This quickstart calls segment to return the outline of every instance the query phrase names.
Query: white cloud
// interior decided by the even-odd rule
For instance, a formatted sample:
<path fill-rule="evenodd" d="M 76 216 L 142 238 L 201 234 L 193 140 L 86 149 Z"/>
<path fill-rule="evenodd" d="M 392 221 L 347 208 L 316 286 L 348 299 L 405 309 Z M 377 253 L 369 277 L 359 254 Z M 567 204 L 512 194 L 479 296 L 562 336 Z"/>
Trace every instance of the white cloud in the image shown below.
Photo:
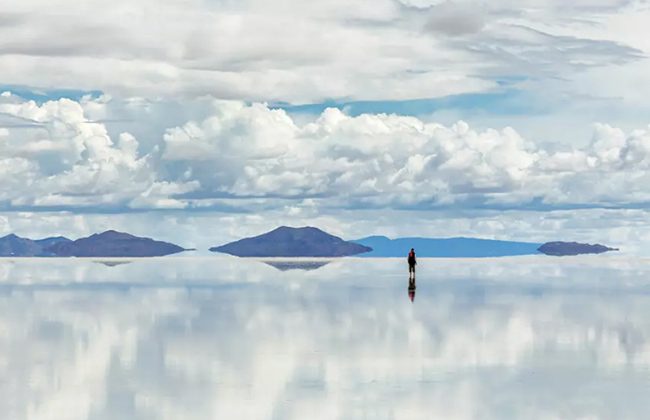
<path fill-rule="evenodd" d="M 8 1 L 3 10 L 0 32 L 0 64 L 5 70 L 2 83 L 53 88 L 99 89 L 118 96 L 144 95 L 150 97 L 207 94 L 223 99 L 312 103 L 334 98 L 344 100 L 396 100 L 426 98 L 489 90 L 498 87 L 488 77 L 508 75 L 571 79 L 586 68 L 638 60 L 630 45 L 647 52 L 645 27 L 639 15 L 647 12 L 642 3 L 632 6 L 604 1 L 549 2 L 500 0 L 477 6 L 476 2 L 404 1 L 377 0 L 370 5 L 362 0 L 307 3 L 297 0 L 275 1 L 272 7 L 266 1 L 215 2 L 168 0 L 131 2 L 127 0 L 89 0 L 81 7 L 71 0 L 58 1 L 56 7 L 44 0 L 25 2 Z"/>
<path fill-rule="evenodd" d="M 434 6 L 429 11 L 429 19 L 425 26 L 425 30 L 456 36 L 477 33 L 485 27 L 485 23 L 486 10 L 482 10 L 484 7 L 459 3 L 445 2 Z"/>
<path fill-rule="evenodd" d="M 138 156 L 138 141 L 128 133 L 121 133 L 116 145 L 107 132 L 105 125 L 88 120 L 80 103 L 66 99 L 44 103 L 41 107 L 32 101 L 18 102 L 14 101 L 0 102 L 0 115 L 18 118 L 28 123 L 28 127 L 17 127 L 5 128 L 7 135 L 2 138 L 3 147 L 0 153 L 0 165 L 8 181 L 0 187 L 0 200 L 13 207 L 27 207 L 56 206 L 76 208 L 90 206 L 130 206 L 133 199 L 142 205 L 144 198 L 151 199 L 162 193 L 162 199 L 168 199 L 171 193 L 189 192 L 198 187 L 197 182 L 179 183 L 158 180 L 154 167 L 156 150 L 142 157 Z"/>
<path fill-rule="evenodd" d="M 202 249 L 250 234 L 259 234 L 280 224 L 318 226 L 348 238 L 384 233 L 394 236 L 426 233 L 431 236 L 471 235 L 537 241 L 566 238 L 608 243 L 635 249 L 647 235 L 635 218 L 647 222 L 639 207 L 650 201 L 650 194 L 645 193 L 650 165 L 650 130 L 626 131 L 599 123 L 584 147 L 555 147 L 526 140 L 512 128 L 476 130 L 461 121 L 449 127 L 412 117 L 378 114 L 353 117 L 331 108 L 309 122 L 298 122 L 281 110 L 271 110 L 265 105 L 203 98 L 184 102 L 96 99 L 50 101 L 40 106 L 12 95 L 0 102 L 1 119 L 9 121 L 0 140 L 0 173 L 5 181 L 0 188 L 3 211 L 36 211 L 27 220 L 8 212 L 10 223 L 3 229 L 34 237 L 55 234 L 79 236 L 103 229 L 118 228 Z M 629 225 L 605 224 L 598 216 L 608 206 L 621 217 L 634 219 Z M 162 215 L 128 215 L 132 211 L 165 210 Z M 572 227 L 572 218 L 587 220 L 590 225 L 580 229 Z M 72 226 L 74 214 L 87 213 L 81 225 Z M 546 214 L 533 211 L 541 205 L 559 210 Z M 168 232 L 160 234 L 157 226 L 170 222 Z M 108 216 L 88 214 L 99 211 L 124 214 Z M 440 222 L 427 220 L 434 209 Z M 567 207 L 595 208 L 590 210 L 561 210 Z M 174 210 L 190 211 L 182 217 Z M 42 214 L 51 222 L 38 222 Z M 72 212 L 57 215 L 53 209 Z M 562 221 L 558 226 L 552 222 L 558 216 Z M 497 215 L 502 224 L 492 224 Z"/>
<path fill-rule="evenodd" d="M 547 149 L 521 137 L 513 128 L 476 130 L 461 121 L 449 127 L 411 117 L 370 113 L 353 118 L 332 107 L 311 122 L 297 123 L 285 111 L 270 109 L 265 105 L 205 98 L 187 102 L 189 111 L 178 125 L 170 124 L 167 117 L 176 109 L 174 103 L 143 101 L 118 101 L 85 99 L 79 102 L 64 99 L 39 105 L 12 97 L 0 104 L 2 117 L 22 119 L 24 127 L 5 126 L 0 155 L 0 169 L 8 180 L 1 191 L 5 209 L 18 208 L 60 207 L 71 210 L 94 206 L 125 211 L 129 209 L 202 207 L 220 205 L 256 210 L 284 207 L 288 201 L 312 198 L 318 208 L 390 207 L 439 208 L 453 204 L 469 208 L 484 205 L 517 208 L 538 200 L 549 206 L 604 206 L 625 207 L 650 201 L 650 196 L 644 192 L 650 166 L 650 130 L 635 130 L 629 133 L 602 123 L 595 126 L 593 138 L 582 148 Z M 125 130 L 128 122 L 112 122 L 111 115 L 135 116 L 134 126 L 146 144 Z"/>
<path fill-rule="evenodd" d="M 336 109 L 327 109 L 316 121 L 299 126 L 282 111 L 269 109 L 261 105 L 245 106 L 239 103 L 215 101 L 213 114 L 202 121 L 190 121 L 182 127 L 170 128 L 165 136 L 163 161 L 183 161 L 180 168 L 212 193 L 226 193 L 241 196 L 282 196 L 299 198 L 311 195 L 324 195 L 328 204 L 344 205 L 353 202 L 382 206 L 418 205 L 431 206 L 478 199 L 493 204 L 522 205 L 537 197 L 549 205 L 623 205 L 646 202 L 650 197 L 639 192 L 644 182 L 650 156 L 650 133 L 645 130 L 636 130 L 630 134 L 606 125 L 596 125 L 593 138 L 585 148 L 566 151 L 548 151 L 523 138 L 513 129 L 475 131 L 462 121 L 450 127 L 424 122 L 416 118 L 382 114 L 351 117 Z M 639 184 L 622 186 L 632 179 Z"/>
<path fill-rule="evenodd" d="M 71 15 L 57 12 L 78 5 L 61 3 L 54 9 L 47 2 L 11 3 L 5 13 L 18 16 L 15 22 L 0 31 L 1 65 L 13 69 L 2 82 L 10 84 L 97 89 L 120 95 L 145 94 L 149 96 L 207 93 L 226 99 L 267 100 L 286 100 L 297 103 L 348 97 L 367 99 L 433 97 L 486 89 L 494 85 L 469 74 L 463 59 L 467 55 L 433 40 L 424 39 L 402 30 L 371 28 L 354 24 L 354 20 L 389 22 L 399 16 L 399 9 L 390 1 L 375 2 L 370 8 L 361 2 L 334 2 L 330 5 L 304 7 L 301 2 L 287 1 L 271 8 L 264 2 L 252 1 L 235 4 L 220 2 L 185 2 L 170 0 L 155 3 L 157 13 L 150 13 L 145 3 L 134 4 L 121 0 L 111 5 L 99 0 L 94 0 Z M 423 73 L 410 73 L 414 56 L 431 66 L 441 60 L 454 60 L 456 65 Z"/>

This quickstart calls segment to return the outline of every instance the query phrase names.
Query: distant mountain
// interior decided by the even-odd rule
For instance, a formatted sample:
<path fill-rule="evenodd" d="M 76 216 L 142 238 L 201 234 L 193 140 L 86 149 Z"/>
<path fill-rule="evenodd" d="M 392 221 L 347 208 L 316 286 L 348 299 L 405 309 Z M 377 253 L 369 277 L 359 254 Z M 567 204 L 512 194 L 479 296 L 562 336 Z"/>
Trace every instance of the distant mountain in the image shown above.
<path fill-rule="evenodd" d="M 473 258 L 514 256 L 541 254 L 538 250 L 540 244 L 536 243 L 518 242 L 460 237 L 456 238 L 446 238 L 440 239 L 419 237 L 390 239 L 383 236 L 373 236 L 353 241 L 352 242 L 372 248 L 372 252 L 364 253 L 361 257 L 406 257 L 411 248 L 414 248 L 418 257 L 457 258 Z"/>
<path fill-rule="evenodd" d="M 73 241 L 56 243 L 46 249 L 46 250 L 58 256 L 67 257 L 148 257 L 163 256 L 178 253 L 184 251 L 184 249 L 174 244 L 158 241 L 148 238 L 139 237 L 124 233 L 111 230 L 98 234 L 94 234 L 89 237 L 83 238 Z"/>
<path fill-rule="evenodd" d="M 70 241 L 72 240 L 65 237 L 60 236 L 56 237 L 51 237 L 43 239 L 38 240 L 34 240 L 35 243 L 46 249 L 50 247 L 55 244 L 59 243 L 72 242 Z"/>
<path fill-rule="evenodd" d="M 69 239 L 63 237 L 47 238 L 38 240 L 34 240 L 20 237 L 14 234 L 11 234 L 0 238 L 0 257 L 40 257 L 55 256 L 51 252 L 47 252 L 46 249 L 53 244 L 61 242 L 70 241 Z"/>
<path fill-rule="evenodd" d="M 239 240 L 222 246 L 210 248 L 211 252 L 219 252 L 242 257 L 340 257 L 360 254 L 371 251 L 371 248 L 344 240 L 313 227 L 294 228 L 282 226 L 272 231 L 258 236 Z"/>
<path fill-rule="evenodd" d="M 584 254 L 599 254 L 611 251 L 619 251 L 615 248 L 610 248 L 606 246 L 598 244 L 593 245 L 574 242 L 564 242 L 559 241 L 555 242 L 548 242 L 539 247 L 539 251 L 546 255 L 557 256 L 572 256 Z"/>
<path fill-rule="evenodd" d="M 32 240 L 27 238 L 21 238 L 14 234 L 11 234 L 0 238 L 0 256 L 7 257 L 30 257 L 41 256 L 43 253 L 43 247 Z"/>

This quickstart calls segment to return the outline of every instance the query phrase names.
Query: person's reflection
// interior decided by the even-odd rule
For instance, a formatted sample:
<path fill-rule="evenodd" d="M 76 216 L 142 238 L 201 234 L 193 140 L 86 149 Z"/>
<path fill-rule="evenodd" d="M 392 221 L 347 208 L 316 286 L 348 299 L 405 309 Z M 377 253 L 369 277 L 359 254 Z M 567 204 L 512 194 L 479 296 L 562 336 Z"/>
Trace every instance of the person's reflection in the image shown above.
<path fill-rule="evenodd" d="M 408 294 L 411 301 L 413 302 L 415 297 L 416 283 L 415 278 L 409 278 Z"/>

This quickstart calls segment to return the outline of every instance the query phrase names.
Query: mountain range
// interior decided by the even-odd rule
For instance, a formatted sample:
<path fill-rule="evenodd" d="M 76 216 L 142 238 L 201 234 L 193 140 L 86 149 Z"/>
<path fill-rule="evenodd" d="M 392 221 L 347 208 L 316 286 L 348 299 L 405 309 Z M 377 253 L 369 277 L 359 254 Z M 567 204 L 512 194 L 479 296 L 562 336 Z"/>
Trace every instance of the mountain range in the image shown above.
<path fill-rule="evenodd" d="M 55 254 L 47 250 L 54 245 L 59 243 L 70 242 L 70 239 L 62 237 L 54 237 L 37 240 L 34 240 L 20 237 L 14 234 L 11 234 L 0 238 L 0 257 L 7 257 L 15 256 L 26 257 L 38 257 L 55 256 Z"/>
<path fill-rule="evenodd" d="M 78 239 L 74 241 L 64 237 L 55 237 L 36 240 L 19 237 L 13 234 L 0 238 L 0 256 L 7 257 L 149 257 L 170 255 L 186 250 L 176 245 L 147 238 L 139 237 L 125 233 L 110 230 L 105 232 Z"/>
<path fill-rule="evenodd" d="M 573 242 L 548 242 L 544 244 L 472 238 L 425 238 L 417 237 L 392 239 L 382 236 L 374 236 L 348 241 L 313 227 L 294 228 L 282 226 L 267 233 L 210 248 L 211 252 L 228 254 L 240 257 L 311 258 L 330 258 L 351 256 L 370 257 L 404 257 L 412 247 L 420 257 L 455 258 L 475 258 L 538 255 L 563 256 L 568 255 L 597 254 L 619 250 L 598 244 L 592 245 Z M 36 240 L 21 237 L 11 234 L 0 238 L 0 257 L 125 257 L 132 258 L 164 256 L 189 251 L 178 245 L 111 230 L 75 240 L 59 236 Z M 272 263 L 277 269 L 288 269 L 283 263 Z"/>

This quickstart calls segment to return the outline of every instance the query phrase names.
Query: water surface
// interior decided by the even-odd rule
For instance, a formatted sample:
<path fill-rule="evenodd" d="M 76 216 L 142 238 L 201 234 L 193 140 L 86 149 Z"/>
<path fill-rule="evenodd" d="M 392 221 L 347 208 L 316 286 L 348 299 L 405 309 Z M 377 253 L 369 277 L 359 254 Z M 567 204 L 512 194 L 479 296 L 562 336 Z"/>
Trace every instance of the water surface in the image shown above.
<path fill-rule="evenodd" d="M 516 258 L 486 260 L 419 260 L 414 298 L 411 302 L 407 268 L 402 260 L 351 259 L 297 264 L 232 259 L 214 260 L 151 260 L 122 263 L 64 260 L 0 260 L 0 414 L 0 419 L 68 420 L 108 419 L 347 419 L 647 419 L 650 412 L 650 264 L 644 260 Z"/>

